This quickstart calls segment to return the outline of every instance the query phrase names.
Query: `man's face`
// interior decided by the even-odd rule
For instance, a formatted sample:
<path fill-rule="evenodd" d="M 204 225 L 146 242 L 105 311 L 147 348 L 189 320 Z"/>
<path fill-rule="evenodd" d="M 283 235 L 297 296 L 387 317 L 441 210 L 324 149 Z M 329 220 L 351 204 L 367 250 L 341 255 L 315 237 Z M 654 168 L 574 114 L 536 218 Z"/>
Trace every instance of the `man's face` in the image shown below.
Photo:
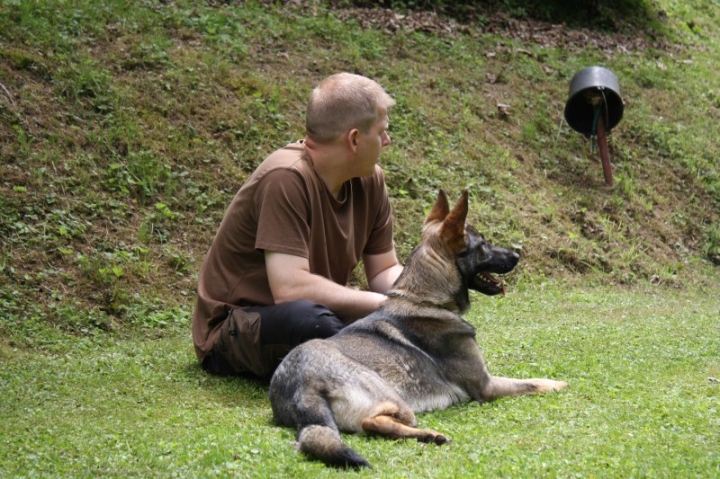
<path fill-rule="evenodd" d="M 374 171 L 375 165 L 379 163 L 382 148 L 391 144 L 391 140 L 388 133 L 389 121 L 387 111 L 383 110 L 379 110 L 378 117 L 376 121 L 367 133 L 360 132 L 358 136 L 358 167 L 364 174 L 360 176 L 371 175 Z"/>

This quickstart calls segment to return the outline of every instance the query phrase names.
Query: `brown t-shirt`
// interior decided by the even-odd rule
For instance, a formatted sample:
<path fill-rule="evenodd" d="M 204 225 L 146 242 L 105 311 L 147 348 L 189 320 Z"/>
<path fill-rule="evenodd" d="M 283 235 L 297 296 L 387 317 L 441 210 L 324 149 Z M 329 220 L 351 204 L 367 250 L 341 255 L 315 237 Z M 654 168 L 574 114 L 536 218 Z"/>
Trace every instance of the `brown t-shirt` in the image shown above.
<path fill-rule="evenodd" d="M 342 285 L 346 285 L 353 270 L 365 254 L 380 254 L 392 250 L 392 213 L 382 171 L 378 165 L 373 176 L 352 179 L 344 184 L 338 200 L 329 191 L 312 166 L 301 141 L 288 145 L 267 157 L 240 189 L 229 206 L 201 268 L 198 283 L 198 296 L 193 319 L 193 339 L 198 360 L 202 361 L 217 339 L 219 328 L 231 309 L 253 305 L 270 305 L 274 303 L 267 277 L 264 258 L 264 250 L 300 256 L 309 259 L 310 272 L 322 276 Z"/>

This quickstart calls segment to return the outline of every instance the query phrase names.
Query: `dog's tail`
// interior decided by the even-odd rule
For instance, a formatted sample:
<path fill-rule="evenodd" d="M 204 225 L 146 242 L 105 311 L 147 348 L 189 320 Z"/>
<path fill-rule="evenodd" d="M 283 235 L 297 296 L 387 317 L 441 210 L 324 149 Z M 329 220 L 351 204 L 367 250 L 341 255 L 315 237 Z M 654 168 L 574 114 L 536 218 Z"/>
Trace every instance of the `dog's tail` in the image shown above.
<path fill-rule="evenodd" d="M 326 353 L 324 343 L 315 343 L 317 351 L 310 349 L 311 341 L 294 349 L 282 362 L 272 377 L 269 390 L 269 396 L 275 422 L 279 425 L 297 428 L 297 449 L 308 456 L 321 461 L 327 465 L 339 468 L 353 468 L 370 467 L 369 463 L 342 441 L 329 398 L 329 391 L 339 387 L 336 380 L 324 377 L 322 368 L 309 366 L 313 363 L 322 364 L 323 358 L 318 359 L 315 355 Z"/>
<path fill-rule="evenodd" d="M 318 459 L 328 465 L 340 468 L 353 468 L 358 469 L 362 467 L 370 467 L 369 463 L 352 449 L 342 442 L 341 438 L 337 429 L 332 425 L 310 424 L 305 426 L 300 427 L 298 431 L 298 449 L 302 452 L 310 456 Z"/>

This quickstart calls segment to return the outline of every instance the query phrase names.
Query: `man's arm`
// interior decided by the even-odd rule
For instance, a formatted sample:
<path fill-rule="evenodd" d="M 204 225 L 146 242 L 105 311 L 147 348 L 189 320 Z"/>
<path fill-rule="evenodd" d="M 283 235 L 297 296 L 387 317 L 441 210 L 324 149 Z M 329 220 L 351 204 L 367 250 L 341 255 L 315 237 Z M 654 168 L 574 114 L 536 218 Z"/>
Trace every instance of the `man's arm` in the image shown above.
<path fill-rule="evenodd" d="M 265 260 L 269 284 L 275 303 L 282 303 L 302 299 L 315 302 L 326 306 L 343 320 L 349 322 L 356 320 L 369 314 L 379 307 L 385 296 L 376 292 L 360 291 L 340 285 L 321 276 L 310 273 L 308 260 L 302 257 L 265 250 Z M 381 271 L 375 271 L 375 275 L 383 275 Z"/>
<path fill-rule="evenodd" d="M 404 268 L 400 265 L 394 247 L 390 252 L 374 255 L 364 255 L 363 260 L 366 276 L 371 291 L 385 294 L 392 286 Z"/>

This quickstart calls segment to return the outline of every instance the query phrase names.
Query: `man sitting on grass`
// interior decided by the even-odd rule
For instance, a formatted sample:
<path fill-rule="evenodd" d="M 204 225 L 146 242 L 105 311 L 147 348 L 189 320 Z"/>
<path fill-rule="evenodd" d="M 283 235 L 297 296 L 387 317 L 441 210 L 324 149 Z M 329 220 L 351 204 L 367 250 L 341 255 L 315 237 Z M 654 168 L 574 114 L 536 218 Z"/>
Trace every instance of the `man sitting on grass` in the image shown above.
<path fill-rule="evenodd" d="M 263 377 L 269 376 L 290 349 L 308 339 L 331 337 L 347 324 L 372 312 L 379 306 L 402 269 L 398 261 L 392 237 L 392 211 L 379 161 L 382 148 L 392 143 L 388 133 L 388 109 L 396 103 L 375 81 L 359 75 L 340 73 L 326 78 L 312 92 L 306 111 L 306 138 L 276 151 L 265 159 L 240 189 L 231 203 L 201 267 L 192 330 L 196 354 L 204 369 L 211 373 L 225 375 L 248 373 Z M 361 291 L 347 287 L 351 272 L 362 259 L 370 291 Z"/>

